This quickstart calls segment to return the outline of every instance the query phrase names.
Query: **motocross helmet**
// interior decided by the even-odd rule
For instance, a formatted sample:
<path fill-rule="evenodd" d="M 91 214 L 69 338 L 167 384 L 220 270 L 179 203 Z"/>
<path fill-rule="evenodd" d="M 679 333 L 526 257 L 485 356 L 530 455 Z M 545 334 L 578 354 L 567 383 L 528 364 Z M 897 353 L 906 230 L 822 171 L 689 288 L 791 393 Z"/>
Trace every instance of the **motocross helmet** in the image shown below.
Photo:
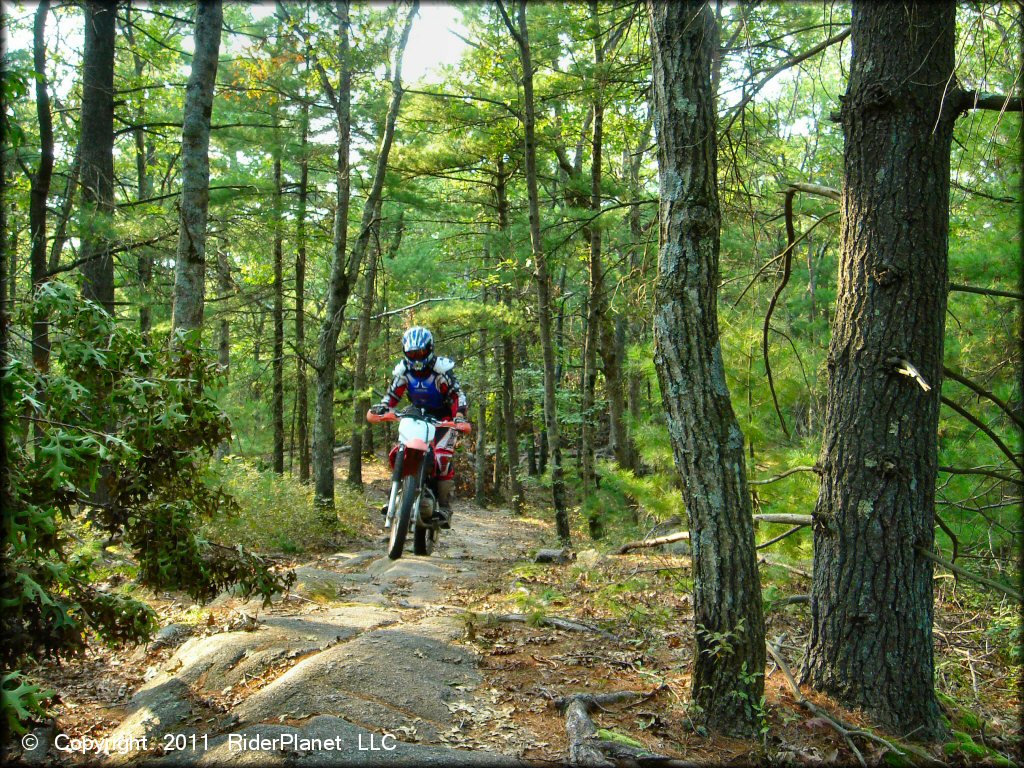
<path fill-rule="evenodd" d="M 432 368 L 436 358 L 434 352 L 433 337 L 429 330 L 420 326 L 416 326 L 407 330 L 403 335 L 402 339 L 403 353 L 409 369 L 417 376 L 426 376 Z"/>

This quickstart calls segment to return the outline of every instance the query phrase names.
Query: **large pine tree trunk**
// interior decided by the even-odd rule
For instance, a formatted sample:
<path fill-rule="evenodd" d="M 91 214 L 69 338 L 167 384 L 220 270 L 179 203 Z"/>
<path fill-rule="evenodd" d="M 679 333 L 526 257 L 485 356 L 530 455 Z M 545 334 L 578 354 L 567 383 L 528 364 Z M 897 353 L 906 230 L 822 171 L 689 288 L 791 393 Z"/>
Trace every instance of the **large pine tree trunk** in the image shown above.
<path fill-rule="evenodd" d="M 751 734 L 758 730 L 756 705 L 762 697 L 765 654 L 761 595 L 743 450 L 744 439 L 733 412 L 725 377 L 717 320 L 717 300 L 720 215 L 716 183 L 716 123 L 711 86 L 711 59 L 718 37 L 711 8 L 704 2 L 661 3 L 650 0 L 654 109 L 658 138 L 660 201 L 660 242 L 658 292 L 654 319 L 655 359 L 676 467 L 681 476 L 693 551 L 695 648 L 692 691 L 706 725 L 720 731 Z M 721 638 L 733 647 L 725 651 Z"/>
<path fill-rule="evenodd" d="M 916 550 L 932 548 L 937 441 L 947 283 L 949 164 L 954 113 L 944 101 L 954 66 L 955 6 L 947 2 L 853 3 L 851 75 L 841 114 L 845 137 L 841 243 L 837 306 L 828 358 L 829 382 L 821 459 L 822 474 L 814 528 L 815 558 L 811 608 L 812 622 L 804 679 L 848 705 L 861 707 L 895 731 L 926 739 L 942 732 L 933 687 L 933 564 Z M 926 391 L 915 379 L 898 374 L 899 359 L 910 361 L 931 388 Z"/>
<path fill-rule="evenodd" d="M 210 125 L 222 26 L 222 0 L 198 3 L 196 14 L 192 70 L 187 84 L 183 114 L 182 145 L 182 188 L 179 223 L 179 236 L 176 254 L 172 326 L 172 345 L 176 333 L 183 331 L 201 331 L 204 306 L 206 234 L 209 199 L 209 151 Z"/>
<path fill-rule="evenodd" d="M 81 164 L 80 177 L 82 188 L 83 228 L 80 234 L 82 267 L 82 296 L 98 303 L 110 313 L 114 314 L 114 274 L 109 227 L 114 212 L 113 143 L 114 94 L 113 89 L 116 12 L 114 4 L 89 0 L 85 4 L 85 26 L 83 64 L 81 122 Z"/>

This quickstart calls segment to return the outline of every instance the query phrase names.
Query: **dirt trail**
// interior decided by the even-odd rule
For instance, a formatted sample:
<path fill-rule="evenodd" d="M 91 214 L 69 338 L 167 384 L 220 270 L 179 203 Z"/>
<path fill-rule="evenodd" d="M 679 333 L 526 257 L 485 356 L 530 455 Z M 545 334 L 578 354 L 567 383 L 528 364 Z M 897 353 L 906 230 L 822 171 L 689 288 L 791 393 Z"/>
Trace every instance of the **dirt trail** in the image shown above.
<path fill-rule="evenodd" d="M 276 599 L 269 609 L 224 594 L 213 605 L 233 609 L 238 629 L 200 637 L 189 637 L 189 628 L 176 624 L 162 630 L 158 644 L 179 645 L 131 697 L 122 723 L 106 736 L 110 744 L 146 744 L 145 754 L 136 748 L 110 758 L 115 765 L 143 758 L 147 764 L 246 764 L 317 765 L 406 761 L 411 764 L 512 765 L 530 734 L 519 731 L 515 737 L 496 727 L 494 743 L 469 742 L 474 749 L 464 749 L 467 721 L 496 716 L 494 692 L 484 688 L 476 651 L 464 642 L 466 623 L 452 596 L 496 577 L 538 543 L 540 524 L 513 518 L 506 510 L 480 508 L 456 501 L 452 530 L 444 533 L 430 558 L 406 554 L 397 562 L 385 558 L 383 540 L 375 548 L 332 555 L 298 566 L 292 594 Z"/>

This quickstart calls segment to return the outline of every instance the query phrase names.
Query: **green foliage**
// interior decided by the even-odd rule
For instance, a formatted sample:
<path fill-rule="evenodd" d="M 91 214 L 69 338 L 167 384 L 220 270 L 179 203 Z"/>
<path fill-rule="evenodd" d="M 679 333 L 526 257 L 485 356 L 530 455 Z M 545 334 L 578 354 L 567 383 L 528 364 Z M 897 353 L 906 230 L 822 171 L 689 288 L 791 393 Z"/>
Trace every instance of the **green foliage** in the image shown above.
<path fill-rule="evenodd" d="M 42 372 L 14 358 L 5 362 L 2 391 L 8 461 L 2 493 L 8 518 L 3 540 L 4 576 L 13 589 L 2 599 L 4 636 L 3 667 L 14 670 L 29 655 L 65 656 L 83 649 L 89 631 L 108 644 L 119 645 L 145 640 L 157 626 L 154 612 L 143 601 L 99 587 L 98 557 L 86 547 L 73 551 L 74 525 L 123 539 L 137 562 L 140 582 L 156 590 L 181 589 L 195 599 L 210 599 L 228 586 L 238 585 L 243 593 L 269 596 L 287 586 L 288 578 L 270 571 L 262 559 L 241 549 L 211 543 L 197 534 L 197 521 L 227 513 L 237 505 L 220 487 L 205 480 L 208 458 L 231 433 L 226 417 L 204 393 L 204 385 L 215 373 L 186 341 L 176 352 L 146 346 L 136 331 L 118 322 L 93 302 L 83 301 L 70 286 L 49 282 L 36 293 L 34 306 L 52 320 L 51 369 Z"/>
<path fill-rule="evenodd" d="M 23 734 L 28 730 L 24 724 L 44 717 L 46 713 L 44 703 L 52 695 L 52 691 L 44 691 L 37 685 L 27 680 L 22 673 L 15 671 L 5 674 L 0 681 L 0 711 L 3 715 L 8 732 Z"/>
<path fill-rule="evenodd" d="M 312 485 L 300 483 L 297 478 L 260 468 L 251 460 L 231 455 L 214 464 L 212 474 L 238 505 L 230 514 L 218 517 L 206 523 L 202 529 L 205 535 L 260 551 L 278 551 L 287 554 L 314 551 L 324 548 L 338 536 L 357 536 L 360 532 L 360 522 L 365 519 L 365 500 L 361 493 L 345 485 L 336 488 L 337 525 L 328 525 L 314 507 Z"/>

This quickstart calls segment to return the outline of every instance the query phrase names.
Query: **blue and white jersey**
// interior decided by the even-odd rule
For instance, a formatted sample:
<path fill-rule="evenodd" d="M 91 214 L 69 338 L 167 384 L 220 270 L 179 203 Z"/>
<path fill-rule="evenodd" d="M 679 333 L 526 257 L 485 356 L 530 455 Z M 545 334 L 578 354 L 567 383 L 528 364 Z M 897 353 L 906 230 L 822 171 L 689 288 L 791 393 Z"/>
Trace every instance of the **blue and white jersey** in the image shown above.
<path fill-rule="evenodd" d="M 398 362 L 393 371 L 393 377 L 385 397 L 381 402 L 391 408 L 396 407 L 404 395 L 408 395 L 411 402 L 437 418 L 453 418 L 458 414 L 465 414 L 467 406 L 466 398 L 454 374 L 454 363 L 450 358 L 438 357 L 427 375 L 423 376 L 416 375 L 408 366 L 404 359 Z"/>

